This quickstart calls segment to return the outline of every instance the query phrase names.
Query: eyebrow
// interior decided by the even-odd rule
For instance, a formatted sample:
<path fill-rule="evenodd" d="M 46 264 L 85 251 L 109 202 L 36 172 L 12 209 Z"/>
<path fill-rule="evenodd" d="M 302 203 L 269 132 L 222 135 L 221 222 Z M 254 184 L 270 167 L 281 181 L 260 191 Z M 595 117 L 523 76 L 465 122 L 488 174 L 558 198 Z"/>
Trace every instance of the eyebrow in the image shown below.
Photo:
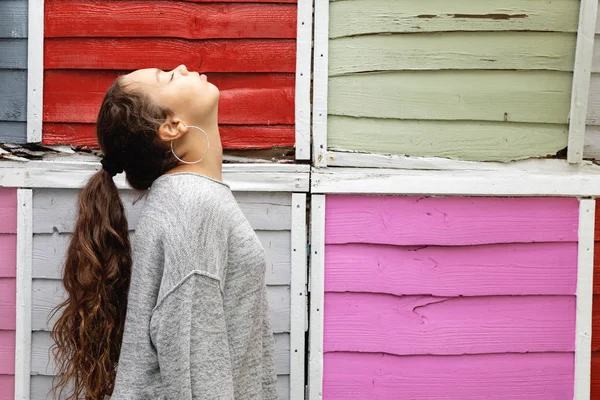
<path fill-rule="evenodd" d="M 160 82 L 159 77 L 161 70 L 157 68 L 155 69 L 156 79 L 159 84 Z"/>

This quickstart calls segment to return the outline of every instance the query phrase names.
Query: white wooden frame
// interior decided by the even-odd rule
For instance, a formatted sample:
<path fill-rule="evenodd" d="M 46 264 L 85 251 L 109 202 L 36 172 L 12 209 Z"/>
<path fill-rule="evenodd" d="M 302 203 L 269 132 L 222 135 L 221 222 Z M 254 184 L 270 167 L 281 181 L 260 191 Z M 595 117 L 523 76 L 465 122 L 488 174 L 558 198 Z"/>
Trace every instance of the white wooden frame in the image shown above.
<path fill-rule="evenodd" d="M 311 82 L 312 31 L 312 22 L 313 0 L 298 0 L 297 5 L 297 28 L 296 51 L 295 107 L 295 156 L 296 160 L 310 160 L 311 155 L 310 148 L 311 120 L 311 104 L 310 100 Z"/>
<path fill-rule="evenodd" d="M 29 400 L 30 392 L 31 348 L 32 335 L 31 331 L 32 321 L 32 262 L 33 240 L 33 204 L 32 189 L 18 189 L 17 194 L 17 253 L 16 276 L 16 330 L 15 335 L 16 339 L 15 348 L 15 400 Z"/>
<path fill-rule="evenodd" d="M 306 213 L 307 197 L 305 193 L 292 193 L 292 222 L 291 233 L 292 237 L 291 256 L 291 310 L 290 343 L 290 400 L 305 400 L 305 336 L 307 324 L 307 256 L 306 252 L 307 244 L 307 228 Z"/>
<path fill-rule="evenodd" d="M 42 138 L 43 92 L 43 76 L 44 32 L 44 0 L 28 0 L 28 60 L 27 64 L 28 68 L 27 77 L 27 142 L 41 142 Z"/>
<path fill-rule="evenodd" d="M 313 95 L 313 165 L 320 167 L 327 166 L 327 111 L 328 89 L 328 35 L 329 13 L 329 0 L 315 0 L 315 14 L 314 62 Z"/>
<path fill-rule="evenodd" d="M 598 0 L 581 0 L 574 68 L 571 101 L 569 126 L 568 149 L 567 159 L 571 163 L 578 163 L 582 161 L 583 157 L 586 121 L 593 55 L 594 41 L 598 4 Z"/>
<path fill-rule="evenodd" d="M 326 195 L 311 195 L 311 230 L 310 285 L 309 289 L 310 295 L 310 332 L 309 339 L 308 400 L 319 400 L 323 398 L 322 388 L 323 382 L 323 336 L 324 314 L 324 286 L 325 217 Z"/>

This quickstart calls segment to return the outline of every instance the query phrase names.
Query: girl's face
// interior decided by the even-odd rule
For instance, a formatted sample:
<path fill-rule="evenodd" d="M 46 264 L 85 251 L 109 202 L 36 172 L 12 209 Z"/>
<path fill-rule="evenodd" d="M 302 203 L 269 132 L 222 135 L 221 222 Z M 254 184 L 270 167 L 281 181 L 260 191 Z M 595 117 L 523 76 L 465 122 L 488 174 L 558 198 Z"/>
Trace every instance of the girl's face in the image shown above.
<path fill-rule="evenodd" d="M 164 71 L 154 68 L 137 70 L 124 77 L 126 83 L 131 83 L 144 92 L 150 95 L 158 104 L 171 110 L 176 118 L 183 120 L 189 125 L 195 125 L 209 121 L 216 120 L 219 91 L 216 86 L 207 81 L 207 77 L 196 72 L 190 72 L 183 64 L 170 71 Z"/>

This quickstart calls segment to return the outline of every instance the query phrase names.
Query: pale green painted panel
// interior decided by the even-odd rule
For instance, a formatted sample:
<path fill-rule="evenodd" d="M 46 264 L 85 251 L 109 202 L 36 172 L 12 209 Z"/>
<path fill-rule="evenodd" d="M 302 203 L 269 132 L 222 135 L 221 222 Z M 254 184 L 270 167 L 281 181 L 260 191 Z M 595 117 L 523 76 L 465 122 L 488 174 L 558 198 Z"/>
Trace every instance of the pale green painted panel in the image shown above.
<path fill-rule="evenodd" d="M 544 31 L 577 32 L 580 2 L 576 0 L 407 0 L 345 0 L 330 2 L 329 33 L 331 38 L 364 34 L 448 31 Z"/>
<path fill-rule="evenodd" d="M 340 150 L 399 155 L 440 157 L 479 161 L 510 161 L 535 157 L 543 157 L 554 154 L 567 146 L 568 125 L 550 124 L 535 124 L 503 122 L 451 121 L 430 121 L 360 118 L 328 116 L 328 148 L 332 150 Z"/>
<path fill-rule="evenodd" d="M 481 69 L 491 69 L 550 70 L 569 71 L 573 70 L 576 41 L 576 33 L 532 32 L 444 32 L 444 33 L 373 35 L 340 38 L 329 41 L 329 75 L 334 76 L 348 73 L 391 70 Z"/>
<path fill-rule="evenodd" d="M 477 120 L 552 123 L 562 124 L 567 123 L 570 101 L 572 73 L 551 71 L 410 71 L 356 74 L 329 78 L 328 114 L 336 115 L 382 118 L 440 120 Z"/>

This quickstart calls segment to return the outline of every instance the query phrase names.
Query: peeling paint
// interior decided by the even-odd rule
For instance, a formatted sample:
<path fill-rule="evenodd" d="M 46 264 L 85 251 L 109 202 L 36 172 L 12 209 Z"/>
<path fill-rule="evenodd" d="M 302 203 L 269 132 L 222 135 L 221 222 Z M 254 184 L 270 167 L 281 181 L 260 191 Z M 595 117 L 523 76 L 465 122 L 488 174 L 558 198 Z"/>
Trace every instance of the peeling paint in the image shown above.
<path fill-rule="evenodd" d="M 526 18 L 529 16 L 526 14 L 447 14 L 455 18 L 464 18 L 481 19 L 504 20 L 514 19 L 521 18 Z"/>
<path fill-rule="evenodd" d="M 428 19 L 435 18 L 439 17 L 437 15 L 425 14 L 420 14 L 422 15 L 417 15 L 417 18 L 421 18 Z"/>

